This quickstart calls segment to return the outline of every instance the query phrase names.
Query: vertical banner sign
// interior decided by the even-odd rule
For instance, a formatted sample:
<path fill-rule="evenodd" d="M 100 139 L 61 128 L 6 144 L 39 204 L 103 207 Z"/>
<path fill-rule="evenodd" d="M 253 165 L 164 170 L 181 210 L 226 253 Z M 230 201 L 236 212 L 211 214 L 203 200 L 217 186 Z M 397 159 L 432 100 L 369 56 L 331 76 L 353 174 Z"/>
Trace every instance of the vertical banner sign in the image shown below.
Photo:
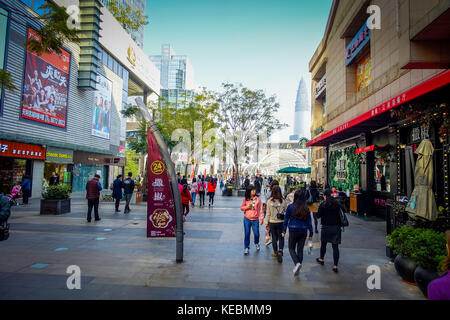
<path fill-rule="evenodd" d="M 27 50 L 26 53 L 26 58 L 24 82 L 22 100 L 21 117 L 57 127 L 66 128 L 70 63 L 71 54 L 65 50 L 61 48 L 61 54 L 53 53 L 44 53 L 39 56 Z M 40 42 L 40 38 L 32 28 L 28 28 L 27 39 L 34 39 Z"/>
<path fill-rule="evenodd" d="M 148 158 L 147 162 L 148 166 L 148 188 L 147 211 L 147 237 L 175 237 L 176 226 L 175 221 L 175 209 L 174 200 L 167 168 L 163 160 L 158 146 L 152 133 L 148 129 Z"/>
<path fill-rule="evenodd" d="M 112 97 L 112 82 L 103 76 L 101 75 L 97 75 L 97 84 L 94 99 L 93 107 L 92 130 L 92 135 L 107 139 L 111 138 L 110 137 L 110 128 Z"/>

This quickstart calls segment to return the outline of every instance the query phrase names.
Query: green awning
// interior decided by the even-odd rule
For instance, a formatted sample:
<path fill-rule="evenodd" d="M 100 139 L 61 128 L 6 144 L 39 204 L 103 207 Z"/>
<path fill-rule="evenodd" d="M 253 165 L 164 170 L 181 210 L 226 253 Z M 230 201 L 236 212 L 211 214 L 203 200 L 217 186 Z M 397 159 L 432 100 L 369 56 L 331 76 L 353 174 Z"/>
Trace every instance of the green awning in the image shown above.
<path fill-rule="evenodd" d="M 296 173 L 300 174 L 309 173 L 311 172 L 311 168 L 304 168 L 290 167 L 286 167 L 288 168 L 284 168 L 277 171 L 277 173 Z"/>

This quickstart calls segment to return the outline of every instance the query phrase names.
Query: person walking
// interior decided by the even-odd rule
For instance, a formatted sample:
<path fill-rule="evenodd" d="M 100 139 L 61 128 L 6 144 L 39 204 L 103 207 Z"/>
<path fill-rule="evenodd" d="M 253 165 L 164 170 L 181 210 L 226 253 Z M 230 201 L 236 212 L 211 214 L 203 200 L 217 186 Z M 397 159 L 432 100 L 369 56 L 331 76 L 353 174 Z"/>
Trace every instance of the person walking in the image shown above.
<path fill-rule="evenodd" d="M 266 226 L 266 230 L 271 232 L 273 252 L 272 257 L 277 259 L 279 263 L 282 263 L 283 252 L 284 246 L 284 238 L 280 235 L 282 234 L 284 218 L 287 207 L 287 202 L 282 196 L 281 190 L 279 186 L 274 186 L 271 193 L 270 197 L 267 202 L 267 208 L 265 220 Z"/>
<path fill-rule="evenodd" d="M 314 180 L 310 182 L 310 185 L 308 190 L 310 198 L 308 199 L 312 201 L 310 205 L 309 203 L 309 208 L 311 212 L 313 215 L 315 229 L 315 233 L 319 234 L 318 227 L 318 220 L 317 215 L 319 204 L 319 192 L 318 192 L 316 183 Z"/>
<path fill-rule="evenodd" d="M 253 185 L 249 185 L 246 190 L 245 197 L 242 202 L 241 206 L 241 210 L 244 211 L 244 244 L 244 255 L 248 255 L 250 247 L 250 236 L 251 230 L 253 230 L 255 247 L 257 252 L 260 250 L 259 239 L 260 235 L 259 230 L 259 225 L 263 224 L 264 215 L 263 214 L 262 203 L 260 199 L 256 194 L 256 190 Z"/>
<path fill-rule="evenodd" d="M 326 252 L 327 243 L 331 243 L 333 250 L 333 259 L 334 263 L 333 267 L 333 271 L 337 273 L 338 272 L 339 252 L 339 248 L 338 246 L 341 242 L 341 230 L 340 213 L 341 207 L 337 200 L 332 195 L 332 191 L 329 189 L 325 189 L 324 196 L 325 200 L 320 205 L 318 211 L 317 216 L 321 221 L 321 239 L 320 258 L 315 259 L 319 264 L 324 265 L 324 259 Z"/>
<path fill-rule="evenodd" d="M 181 178 L 180 184 L 184 186 L 184 185 L 188 183 L 185 175 L 184 174 L 182 180 Z"/>
<path fill-rule="evenodd" d="M 255 177 L 255 182 L 254 182 L 256 190 L 256 195 L 259 196 L 261 195 L 261 191 L 262 187 L 261 182 L 259 178 L 260 177 Z"/>
<path fill-rule="evenodd" d="M 129 172 L 128 174 L 128 178 L 125 179 L 123 183 L 124 192 L 125 196 L 126 204 L 124 210 L 124 214 L 128 214 L 130 212 L 130 208 L 129 205 L 133 195 L 133 193 L 135 186 L 134 180 L 132 178 L 132 172 Z"/>
<path fill-rule="evenodd" d="M 193 202 L 192 199 L 190 192 L 188 189 L 188 185 L 184 183 L 183 188 L 183 189 L 181 193 L 182 206 L 183 210 L 183 222 L 185 222 L 186 218 L 186 217 L 189 213 L 189 202 Z"/>
<path fill-rule="evenodd" d="M 264 196 L 265 195 L 266 195 L 268 191 L 269 182 L 268 181 L 267 177 L 265 177 L 263 181 Z"/>
<path fill-rule="evenodd" d="M 197 196 L 198 190 L 198 186 L 197 179 L 194 177 L 191 184 L 191 194 L 193 206 L 195 206 L 196 194 Z"/>
<path fill-rule="evenodd" d="M 291 257 L 295 265 L 293 270 L 294 276 L 297 276 L 302 266 L 303 258 L 303 249 L 307 236 L 307 232 L 309 229 L 309 236 L 308 240 L 312 242 L 313 231 L 311 217 L 309 209 L 307 205 L 307 199 L 306 192 L 302 190 L 297 190 L 294 196 L 294 203 L 288 206 L 285 215 L 283 225 L 282 237 L 284 238 L 288 227 L 289 227 L 289 237 L 288 246 Z"/>
<path fill-rule="evenodd" d="M 23 177 L 23 181 L 21 185 L 21 188 L 23 200 L 22 205 L 26 205 L 28 204 L 28 200 L 31 194 L 31 180 L 29 175 L 24 175 Z"/>
<path fill-rule="evenodd" d="M 209 198 L 209 207 L 210 207 L 214 204 L 214 200 L 215 190 L 217 185 L 215 181 L 212 179 L 211 178 L 207 185 L 207 187 Z"/>
<path fill-rule="evenodd" d="M 101 175 L 95 174 L 94 178 L 88 181 L 86 185 L 86 198 L 88 201 L 88 206 L 87 221 L 91 223 L 91 218 L 92 209 L 94 208 L 95 221 L 100 221 L 101 219 L 99 216 L 98 208 L 99 204 L 100 191 L 103 189 L 99 180 Z"/>
<path fill-rule="evenodd" d="M 122 198 L 122 189 L 124 188 L 124 184 L 122 180 L 122 175 L 118 175 L 116 179 L 113 183 L 113 189 L 112 196 L 115 200 L 115 212 L 120 212 L 119 208 L 120 202 Z"/>
<path fill-rule="evenodd" d="M 200 182 L 198 184 L 198 193 L 200 197 L 200 207 L 203 207 L 205 204 L 205 200 L 206 184 L 204 179 L 202 178 Z"/>
<path fill-rule="evenodd" d="M 247 175 L 244 181 L 244 186 L 246 190 L 250 184 L 250 180 L 248 176 Z"/>

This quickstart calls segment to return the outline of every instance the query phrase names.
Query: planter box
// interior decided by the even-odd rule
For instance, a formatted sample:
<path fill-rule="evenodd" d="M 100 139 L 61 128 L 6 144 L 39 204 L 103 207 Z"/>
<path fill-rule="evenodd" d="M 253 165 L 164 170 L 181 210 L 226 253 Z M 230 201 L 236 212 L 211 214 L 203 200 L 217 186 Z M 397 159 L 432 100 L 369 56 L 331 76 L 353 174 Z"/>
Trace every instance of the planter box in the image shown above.
<path fill-rule="evenodd" d="M 136 191 L 136 203 L 141 203 L 142 201 L 142 194 L 139 190 L 137 193 Z"/>
<path fill-rule="evenodd" d="M 71 210 L 71 200 L 70 198 L 68 199 L 59 200 L 47 199 L 41 199 L 40 208 L 40 214 L 42 215 L 51 214 L 56 215 L 60 214 L 69 213 Z"/>

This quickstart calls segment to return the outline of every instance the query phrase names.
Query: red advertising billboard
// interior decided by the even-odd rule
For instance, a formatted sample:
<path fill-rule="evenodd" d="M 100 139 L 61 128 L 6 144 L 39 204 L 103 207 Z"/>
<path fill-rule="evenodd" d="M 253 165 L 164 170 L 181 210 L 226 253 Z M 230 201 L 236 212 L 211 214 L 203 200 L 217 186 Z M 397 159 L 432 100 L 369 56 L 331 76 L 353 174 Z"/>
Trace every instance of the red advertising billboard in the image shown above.
<path fill-rule="evenodd" d="M 44 53 L 39 56 L 27 50 L 26 55 L 24 82 L 22 100 L 21 117 L 54 126 L 64 128 L 66 127 L 70 65 L 71 54 L 62 48 L 62 54 L 52 53 Z M 40 39 L 35 30 L 28 28 L 28 32 L 27 39 L 35 39 L 39 41 Z"/>
<path fill-rule="evenodd" d="M 153 135 L 149 129 L 148 134 L 148 158 L 147 162 L 148 168 L 148 187 L 147 210 L 147 237 L 175 237 L 176 226 L 175 219 L 175 210 L 174 199 L 170 183 L 167 167 L 162 158 L 159 148 Z"/>
<path fill-rule="evenodd" d="M 39 145 L 28 144 L 3 140 L 0 140 L 0 156 L 5 157 L 23 158 L 30 159 L 35 159 L 46 160 L 46 148 Z"/>

